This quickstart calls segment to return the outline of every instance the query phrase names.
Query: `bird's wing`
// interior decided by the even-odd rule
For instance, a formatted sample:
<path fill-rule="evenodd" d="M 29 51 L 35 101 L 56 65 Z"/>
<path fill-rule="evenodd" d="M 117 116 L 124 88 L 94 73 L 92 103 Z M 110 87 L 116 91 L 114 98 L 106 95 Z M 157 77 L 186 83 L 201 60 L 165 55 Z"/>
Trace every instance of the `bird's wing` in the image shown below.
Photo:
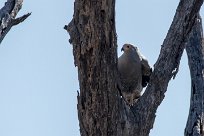
<path fill-rule="evenodd" d="M 147 83 L 149 82 L 151 73 L 152 73 L 152 69 L 149 64 L 147 60 L 146 59 L 142 57 L 141 63 L 142 67 L 142 86 L 145 87 L 146 87 Z"/>

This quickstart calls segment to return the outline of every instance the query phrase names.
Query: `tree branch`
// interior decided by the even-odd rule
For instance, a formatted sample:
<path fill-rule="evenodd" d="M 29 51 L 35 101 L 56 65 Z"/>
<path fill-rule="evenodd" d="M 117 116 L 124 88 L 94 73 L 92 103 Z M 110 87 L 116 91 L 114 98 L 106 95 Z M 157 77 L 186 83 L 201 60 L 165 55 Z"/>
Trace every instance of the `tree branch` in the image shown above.
<path fill-rule="evenodd" d="M 0 45 L 2 41 L 6 35 L 12 27 L 13 26 L 18 24 L 24 21 L 27 17 L 31 15 L 31 13 L 26 14 L 16 19 L 15 18 L 17 14 L 20 10 L 22 6 L 23 0 L 7 0 L 7 1 L 4 6 L 0 10 Z"/>
<path fill-rule="evenodd" d="M 192 30 L 189 36 L 189 39 L 186 45 L 186 51 L 187 51 L 189 67 L 191 75 L 191 81 L 192 85 L 191 90 L 191 98 L 189 114 L 188 119 L 185 130 L 185 136 L 199 136 L 204 135 L 204 102 L 204 53 L 204 41 L 202 44 L 203 36 L 202 21 L 200 16 L 198 15 Z"/>
<path fill-rule="evenodd" d="M 154 66 L 154 70 L 150 79 L 150 82 L 146 89 L 145 93 L 143 95 L 138 101 L 131 109 L 135 115 L 135 119 L 134 117 L 135 122 L 131 125 L 130 134 L 136 134 L 140 136 L 145 136 L 149 135 L 150 130 L 153 126 L 155 119 L 156 115 L 155 114 L 158 107 L 164 99 L 168 84 L 171 78 L 174 77 L 178 70 L 179 65 L 180 61 L 186 42 L 194 24 L 201 6 L 203 4 L 203 0 L 198 1 L 196 0 L 181 0 L 177 8 L 177 10 L 170 28 L 166 37 L 162 45 L 159 57 L 157 61 Z M 134 119 L 132 117 L 127 124 L 131 124 L 129 122 Z M 130 115 L 125 115 L 128 116 Z"/>

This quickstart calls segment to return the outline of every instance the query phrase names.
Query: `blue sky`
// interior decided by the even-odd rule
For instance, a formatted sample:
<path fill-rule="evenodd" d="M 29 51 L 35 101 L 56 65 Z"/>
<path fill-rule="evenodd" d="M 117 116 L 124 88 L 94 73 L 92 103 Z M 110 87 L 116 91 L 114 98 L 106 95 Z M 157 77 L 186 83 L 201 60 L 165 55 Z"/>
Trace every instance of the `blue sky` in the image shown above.
<path fill-rule="evenodd" d="M 72 47 L 68 42 L 69 36 L 65 30 L 63 30 L 63 26 L 71 20 L 73 13 L 73 0 L 65 0 L 53 1 L 45 0 L 41 1 L 36 0 L 34 1 L 25 1 L 22 9 L 19 15 L 32 11 L 32 15 L 23 23 L 15 27 L 7 34 L 0 47 L 0 136 L 79 136 L 79 130 L 76 106 L 77 102 L 76 99 L 78 87 L 77 70 L 74 66 L 73 62 Z M 159 0 L 146 2 L 142 1 L 129 0 L 128 2 L 123 0 L 118 0 L 116 3 L 116 25 L 119 50 L 124 43 L 131 43 L 138 46 L 140 50 L 148 59 L 151 65 L 155 63 L 158 57 L 160 51 L 160 47 L 165 37 L 173 18 L 178 2 L 177 0 Z M 184 130 L 188 114 L 190 93 L 190 78 L 186 54 L 184 53 L 181 61 L 180 70 L 175 80 L 171 80 L 164 100 L 157 111 L 157 115 L 153 130 L 151 130 L 150 136 L 182 136 Z M 6 0 L 0 0 L 0 6 L 1 8 Z M 201 15 L 204 19 L 204 10 L 202 10 Z M 117 53 L 121 56 L 121 51 Z"/>

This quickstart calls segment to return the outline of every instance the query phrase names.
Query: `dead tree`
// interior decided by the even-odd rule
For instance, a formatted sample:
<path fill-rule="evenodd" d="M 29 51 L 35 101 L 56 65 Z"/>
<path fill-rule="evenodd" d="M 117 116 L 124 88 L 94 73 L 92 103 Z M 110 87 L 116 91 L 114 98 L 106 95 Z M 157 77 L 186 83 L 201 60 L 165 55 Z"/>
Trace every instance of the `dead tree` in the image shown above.
<path fill-rule="evenodd" d="M 12 27 L 13 26 L 14 26 L 22 22 L 29 16 L 30 16 L 31 13 L 28 13 L 20 17 L 16 18 L 17 13 L 19 12 L 22 6 L 23 0 L 7 0 L 7 2 L 5 2 L 4 8 L 3 6 L 0 10 L 0 45 L 2 41 L 6 35 Z"/>
<path fill-rule="evenodd" d="M 191 75 L 191 97 L 189 114 L 188 119 L 185 130 L 185 136 L 203 136 L 204 134 L 204 46 L 203 35 L 202 22 L 200 17 L 199 14 L 196 20 L 195 19 L 195 24 L 189 36 L 189 40 L 186 45 L 186 51 L 187 51 L 189 67 Z"/>
<path fill-rule="evenodd" d="M 150 82 L 142 96 L 131 108 L 126 105 L 120 95 L 120 90 L 117 86 L 118 81 L 117 62 L 117 45 L 115 25 L 115 0 L 75 0 L 74 7 L 74 13 L 72 21 L 64 28 L 70 33 L 70 42 L 73 46 L 73 52 L 75 64 L 78 68 L 78 75 L 80 88 L 80 92 L 78 96 L 78 114 L 81 136 L 148 136 L 153 125 L 156 117 L 155 113 L 164 98 L 169 81 L 173 76 L 174 79 L 178 71 L 180 60 L 188 38 L 196 19 L 201 6 L 203 4 L 203 0 L 181 0 L 178 6 L 172 23 L 165 39 L 162 45 L 159 57 L 154 66 L 154 70 L 150 79 Z"/>

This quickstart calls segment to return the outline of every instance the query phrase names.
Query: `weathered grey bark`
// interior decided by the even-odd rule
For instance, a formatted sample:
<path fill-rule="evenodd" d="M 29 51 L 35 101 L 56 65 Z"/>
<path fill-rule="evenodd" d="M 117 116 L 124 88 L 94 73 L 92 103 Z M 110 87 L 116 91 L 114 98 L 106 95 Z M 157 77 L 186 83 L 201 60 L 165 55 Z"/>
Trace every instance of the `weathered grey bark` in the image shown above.
<path fill-rule="evenodd" d="M 203 33 L 201 17 L 199 15 L 197 18 L 194 26 L 189 37 L 189 40 L 186 45 L 186 51 L 187 51 L 189 67 L 191 75 L 191 98 L 189 114 L 188 119 L 185 130 L 185 136 L 203 136 L 204 134 L 204 43 L 202 43 L 203 37 Z"/>
<path fill-rule="evenodd" d="M 29 16 L 30 16 L 31 13 L 28 13 L 18 18 L 15 18 L 17 14 L 20 10 L 22 6 L 23 0 L 7 0 L 7 2 L 5 2 L 4 8 L 3 6 L 0 10 L 0 45 L 2 41 L 11 28 L 13 26 L 18 24 L 22 22 Z"/>
<path fill-rule="evenodd" d="M 155 114 L 158 107 L 161 103 L 165 95 L 164 95 L 167 89 L 168 83 L 172 77 L 175 77 L 177 72 L 182 54 L 185 46 L 184 45 L 195 21 L 198 13 L 203 2 L 203 0 L 181 0 L 177 9 L 174 19 L 166 37 L 162 45 L 161 51 L 158 60 L 154 66 L 154 70 L 150 79 L 150 82 L 144 94 L 133 107 L 129 108 L 120 97 L 117 86 L 118 79 L 117 72 L 117 61 L 115 23 L 115 0 L 101 0 L 95 1 L 83 0 L 75 0 L 74 9 L 74 15 L 72 20 L 66 28 L 70 35 L 70 41 L 73 45 L 73 52 L 76 66 L 78 67 L 78 72 L 80 89 L 80 93 L 78 96 L 78 106 L 77 104 L 80 129 L 81 135 L 86 136 L 145 136 L 149 135 L 150 130 L 153 126 L 156 115 Z"/>

